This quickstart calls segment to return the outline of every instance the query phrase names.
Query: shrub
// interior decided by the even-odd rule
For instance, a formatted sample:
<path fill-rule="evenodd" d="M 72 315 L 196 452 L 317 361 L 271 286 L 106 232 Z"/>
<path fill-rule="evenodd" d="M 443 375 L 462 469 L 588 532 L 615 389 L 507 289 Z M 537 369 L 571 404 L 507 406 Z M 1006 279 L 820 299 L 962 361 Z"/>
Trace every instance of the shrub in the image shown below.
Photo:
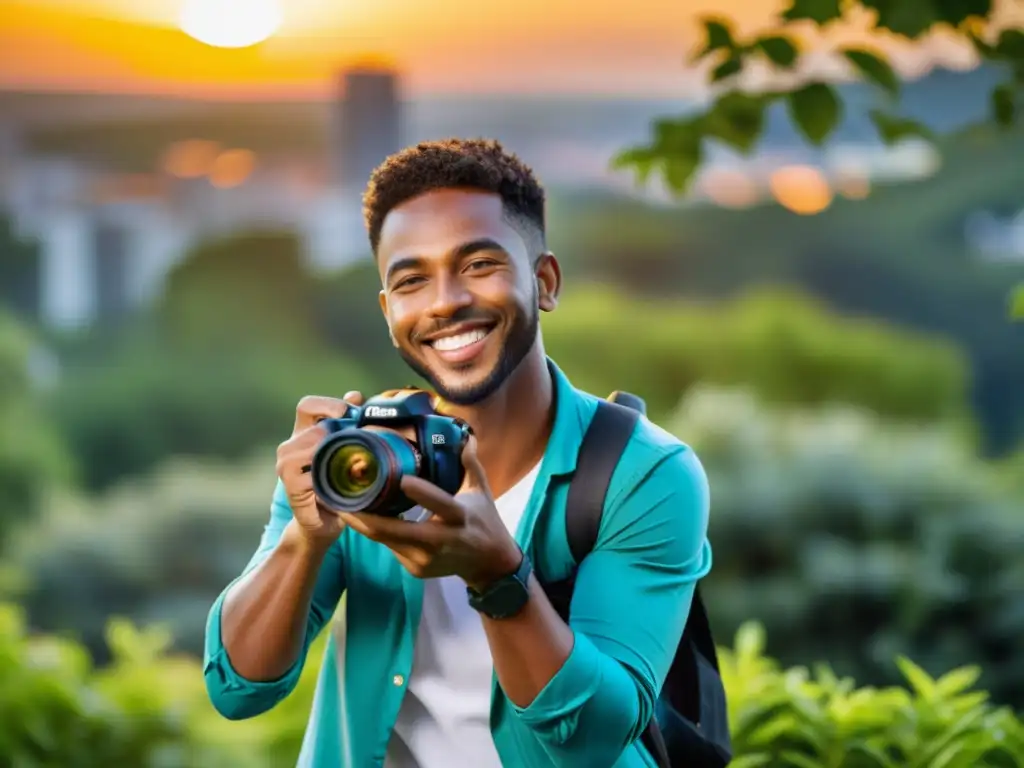
<path fill-rule="evenodd" d="M 6 314 L 0 312 L 0 548 L 3 547 L 10 530 L 33 519 L 48 487 L 69 482 L 73 477 L 74 468 L 72 460 L 51 423 L 44 418 L 38 395 L 33 389 L 29 366 L 33 340 L 27 331 Z"/>
<path fill-rule="evenodd" d="M 787 665 L 825 659 L 840 672 L 872 685 L 897 681 L 890 660 L 899 654 L 913 658 L 932 674 L 973 661 L 986 669 L 982 683 L 999 702 L 1024 702 L 1024 658 L 1015 650 L 1024 631 L 1024 568 L 1019 554 L 1024 543 L 1020 498 L 1001 487 L 994 467 L 981 462 L 951 428 L 891 423 L 866 410 L 835 406 L 798 410 L 772 408 L 746 392 L 695 388 L 685 399 L 667 426 L 696 449 L 708 471 L 712 492 L 711 536 L 716 563 L 704 589 L 715 629 L 730 636 L 745 619 L 758 619 L 766 625 L 772 653 Z"/>
<path fill-rule="evenodd" d="M 749 622 L 739 629 L 733 650 L 724 649 L 719 657 L 729 698 L 729 713 L 736 759 L 733 768 L 894 768 L 901 765 L 916 768 L 1008 768 L 1024 765 L 1024 724 L 1008 709 L 989 706 L 985 692 L 972 690 L 981 670 L 972 666 L 958 668 L 934 680 L 908 658 L 898 657 L 897 666 L 909 687 L 857 688 L 851 678 L 838 678 L 827 665 L 819 665 L 812 674 L 804 666 L 782 671 L 776 662 L 764 656 L 764 634 L 760 626 Z"/>
<path fill-rule="evenodd" d="M 590 288 L 566 297 L 558 311 L 543 319 L 546 348 L 578 386 L 602 396 L 621 388 L 646 397 L 653 417 L 665 416 L 677 404 L 679 395 L 697 383 L 749 386 L 767 401 L 781 405 L 844 402 L 864 406 L 886 416 L 921 421 L 963 418 L 967 413 L 967 364 L 960 353 L 944 341 L 906 332 L 873 321 L 844 318 L 831 313 L 809 298 L 787 292 L 761 291 L 730 303 L 712 305 L 631 298 L 615 290 Z"/>
<path fill-rule="evenodd" d="M 267 520 L 275 481 L 273 449 L 269 447 L 241 466 L 217 461 L 179 460 L 166 463 L 152 476 L 125 482 L 92 500 L 56 494 L 47 501 L 39 523 L 19 537 L 8 561 L 25 576 L 20 598 L 35 629 L 72 634 L 102 660 L 107 652 L 104 634 L 108 614 L 123 616 L 143 625 L 160 622 L 172 632 L 177 649 L 201 654 L 206 614 L 215 598 L 242 570 L 256 548 Z"/>
<path fill-rule="evenodd" d="M 91 667 L 86 651 L 72 642 L 51 637 L 29 637 L 17 609 L 0 605 L 0 743 L 0 764 L 37 768 L 106 768 L 113 765 L 143 768 L 274 768 L 295 763 L 311 708 L 316 677 L 324 648 L 323 636 L 315 644 L 296 690 L 273 710 L 249 721 L 229 722 L 216 715 L 207 698 L 198 661 L 168 654 L 168 633 L 157 626 L 141 632 L 124 620 L 111 621 L 107 633 L 114 661 L 102 670 Z M 959 669 L 934 682 L 909 661 L 899 661 L 913 689 L 856 689 L 850 679 L 839 679 L 822 666 L 812 678 L 805 669 L 782 670 L 764 655 L 761 628 L 749 624 L 738 633 L 735 650 L 721 649 L 722 670 L 728 693 L 737 767 L 742 768 L 887 768 L 898 765 L 919 768 L 1013 768 L 1024 765 L 1024 725 L 1009 712 L 989 706 L 983 692 L 971 690 L 978 673 L 974 668 Z"/>

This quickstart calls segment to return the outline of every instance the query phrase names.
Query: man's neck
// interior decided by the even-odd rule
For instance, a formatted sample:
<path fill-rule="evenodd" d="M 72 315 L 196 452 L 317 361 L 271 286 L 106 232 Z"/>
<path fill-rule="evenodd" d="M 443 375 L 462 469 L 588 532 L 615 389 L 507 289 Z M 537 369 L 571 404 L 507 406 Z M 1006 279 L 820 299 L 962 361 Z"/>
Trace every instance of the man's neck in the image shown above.
<path fill-rule="evenodd" d="M 540 341 L 526 357 L 500 388 L 484 402 L 470 407 L 454 409 L 454 414 L 465 420 L 473 429 L 477 439 L 478 455 L 495 498 L 502 495 L 527 473 L 544 455 L 554 418 L 554 384 Z"/>

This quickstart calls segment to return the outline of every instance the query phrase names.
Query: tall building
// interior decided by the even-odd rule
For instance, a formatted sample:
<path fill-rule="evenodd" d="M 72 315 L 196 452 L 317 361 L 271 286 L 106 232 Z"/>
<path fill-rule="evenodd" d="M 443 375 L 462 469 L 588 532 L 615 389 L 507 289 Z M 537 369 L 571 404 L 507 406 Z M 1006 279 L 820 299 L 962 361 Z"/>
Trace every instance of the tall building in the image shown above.
<path fill-rule="evenodd" d="M 335 136 L 334 181 L 336 186 L 353 190 L 362 188 L 374 168 L 389 155 L 400 149 L 402 140 L 402 118 L 398 87 L 398 75 L 392 68 L 376 65 L 363 65 L 343 71 L 341 75 L 341 91 L 335 110 Z"/>

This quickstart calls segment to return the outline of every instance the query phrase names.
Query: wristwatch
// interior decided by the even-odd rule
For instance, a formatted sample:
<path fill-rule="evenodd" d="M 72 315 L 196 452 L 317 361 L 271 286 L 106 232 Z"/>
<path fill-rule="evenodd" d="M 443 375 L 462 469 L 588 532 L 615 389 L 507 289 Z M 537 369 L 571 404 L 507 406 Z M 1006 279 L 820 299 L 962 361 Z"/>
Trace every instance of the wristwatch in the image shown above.
<path fill-rule="evenodd" d="M 533 567 L 529 557 L 523 552 L 521 563 L 515 572 L 504 577 L 491 584 L 481 593 L 467 587 L 468 602 L 472 608 L 491 619 L 505 619 L 516 615 L 524 608 L 529 598 L 529 580 Z"/>

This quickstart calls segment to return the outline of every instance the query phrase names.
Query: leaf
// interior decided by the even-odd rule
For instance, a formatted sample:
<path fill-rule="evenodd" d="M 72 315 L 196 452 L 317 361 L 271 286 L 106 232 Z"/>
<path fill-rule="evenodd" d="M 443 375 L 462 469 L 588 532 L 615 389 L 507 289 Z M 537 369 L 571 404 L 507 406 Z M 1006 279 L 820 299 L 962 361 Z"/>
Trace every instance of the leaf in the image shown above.
<path fill-rule="evenodd" d="M 761 135 L 765 120 L 766 101 L 763 97 L 755 96 L 738 91 L 734 91 L 720 98 L 705 117 L 706 133 L 747 154 L 753 149 Z"/>
<path fill-rule="evenodd" d="M 1024 320 L 1024 283 L 1015 288 L 1011 300 L 1011 318 L 1018 320 Z"/>
<path fill-rule="evenodd" d="M 790 68 L 795 64 L 798 54 L 797 47 L 790 38 L 780 35 L 773 35 L 760 38 L 755 43 L 755 48 L 759 50 L 775 65 L 785 68 Z"/>
<path fill-rule="evenodd" d="M 876 26 L 912 39 L 922 36 L 938 20 L 932 0 L 860 0 L 863 6 L 876 11 L 877 15 Z"/>
<path fill-rule="evenodd" d="M 854 48 L 845 48 L 842 52 L 846 58 L 856 69 L 864 79 L 880 87 L 892 96 L 898 96 L 900 89 L 900 82 L 890 64 L 883 58 L 877 54 L 866 49 Z"/>
<path fill-rule="evenodd" d="M 1016 114 L 1016 100 L 1013 86 L 1008 83 L 1003 83 L 993 89 L 990 97 L 991 109 L 993 118 L 997 124 L 1003 127 L 1007 127 L 1013 124 Z"/>
<path fill-rule="evenodd" d="M 699 153 L 693 156 L 676 155 L 665 159 L 663 164 L 664 176 L 667 186 L 673 193 L 680 195 L 687 190 L 701 162 L 701 155 Z"/>
<path fill-rule="evenodd" d="M 711 82 L 719 82 L 735 75 L 742 71 L 743 65 L 742 57 L 738 54 L 732 55 L 714 69 L 711 76 Z"/>
<path fill-rule="evenodd" d="M 925 700 L 930 702 L 934 700 L 936 693 L 935 681 L 920 667 L 908 658 L 899 655 L 896 660 L 897 665 L 913 690 Z"/>
<path fill-rule="evenodd" d="M 630 169 L 634 171 L 637 184 L 642 185 L 646 183 L 657 160 L 657 154 L 649 147 L 634 147 L 623 151 L 614 157 L 611 164 L 613 169 L 618 170 Z"/>
<path fill-rule="evenodd" d="M 1001 32 L 997 43 L 995 49 L 998 56 L 1010 60 L 1017 60 L 1024 59 L 1024 30 L 1020 29 L 1011 28 L 1006 29 Z"/>
<path fill-rule="evenodd" d="M 733 51 L 737 48 L 730 22 L 717 17 L 707 17 L 700 19 L 704 26 L 705 38 L 705 43 L 693 60 L 698 61 L 718 50 L 726 50 Z"/>
<path fill-rule="evenodd" d="M 918 121 L 888 114 L 879 110 L 871 110 L 869 115 L 876 128 L 880 137 L 887 144 L 893 144 L 907 138 L 920 138 L 935 142 L 935 135 L 928 127 Z"/>
<path fill-rule="evenodd" d="M 782 14 L 782 18 L 787 21 L 794 21 L 809 20 L 821 25 L 840 18 L 842 14 L 839 0 L 793 0 L 791 4 Z"/>
<path fill-rule="evenodd" d="M 833 88 L 823 83 L 812 83 L 789 94 L 788 103 L 791 118 L 808 140 L 815 145 L 821 145 L 838 124 L 841 112 L 841 105 Z"/>
<path fill-rule="evenodd" d="M 934 4 L 936 13 L 936 19 L 957 28 L 970 18 L 987 18 L 993 11 L 993 0 L 935 0 Z"/>
<path fill-rule="evenodd" d="M 966 691 L 975 685 L 979 679 L 981 674 L 980 668 L 976 666 L 967 666 L 948 672 L 936 681 L 936 688 L 938 693 L 945 698 L 956 696 Z"/>

